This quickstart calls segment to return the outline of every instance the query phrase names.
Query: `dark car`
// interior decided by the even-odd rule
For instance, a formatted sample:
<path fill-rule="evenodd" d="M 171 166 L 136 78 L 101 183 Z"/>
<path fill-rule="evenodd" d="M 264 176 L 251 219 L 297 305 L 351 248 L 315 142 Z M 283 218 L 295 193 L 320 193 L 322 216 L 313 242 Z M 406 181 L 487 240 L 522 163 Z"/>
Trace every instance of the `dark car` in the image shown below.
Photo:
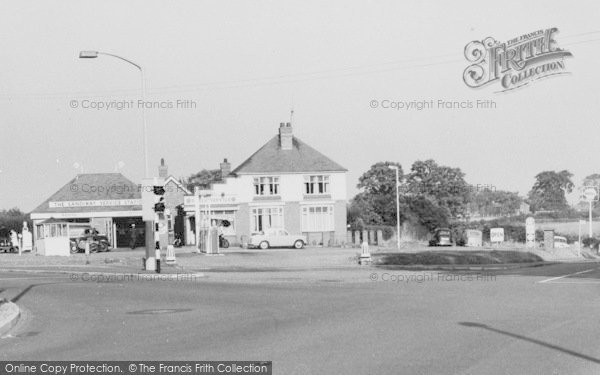
<path fill-rule="evenodd" d="M 14 252 L 18 251 L 18 247 L 13 247 L 10 237 L 11 236 L 0 236 L 0 251 L 5 252 Z"/>
<path fill-rule="evenodd" d="M 90 252 L 94 253 L 99 251 L 102 252 L 106 251 L 110 251 L 110 243 L 107 236 L 99 234 L 96 230 L 90 227 L 86 227 L 88 228 L 83 228 L 81 235 L 74 237 L 70 237 L 70 252 L 72 253 L 85 252 L 86 243 L 90 242 L 89 243 Z"/>
<path fill-rule="evenodd" d="M 429 246 L 452 246 L 452 237 L 451 232 L 449 228 L 437 228 L 434 232 L 433 237 L 429 242 Z"/>
<path fill-rule="evenodd" d="M 3 228 L 0 228 L 0 251 L 5 252 L 14 252 L 18 251 L 18 247 L 13 247 L 11 240 L 10 234 L 9 230 L 5 227 L 1 227 Z"/>

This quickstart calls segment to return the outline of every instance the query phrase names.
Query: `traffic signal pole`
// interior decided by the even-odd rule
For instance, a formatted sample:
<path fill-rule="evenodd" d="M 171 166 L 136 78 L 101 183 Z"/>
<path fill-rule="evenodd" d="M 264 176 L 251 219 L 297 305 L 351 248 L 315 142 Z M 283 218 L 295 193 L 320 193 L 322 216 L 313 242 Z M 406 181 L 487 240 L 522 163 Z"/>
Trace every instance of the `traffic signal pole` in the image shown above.
<path fill-rule="evenodd" d="M 160 248 L 160 243 L 157 237 L 157 226 L 160 221 L 158 218 L 160 214 L 164 213 L 165 207 L 163 195 L 165 194 L 164 185 L 164 179 L 152 178 L 150 179 L 144 179 L 142 183 L 142 214 L 145 225 L 145 241 L 146 245 L 145 258 L 145 269 L 148 271 L 157 271 L 157 254 L 160 258 L 160 250 L 157 252 L 157 243 Z"/>
<path fill-rule="evenodd" d="M 145 260 L 146 258 L 145 264 L 146 270 L 150 271 L 154 271 L 156 263 L 155 255 L 154 226 L 154 221 L 144 221 L 145 225 L 145 239 L 146 247 Z"/>

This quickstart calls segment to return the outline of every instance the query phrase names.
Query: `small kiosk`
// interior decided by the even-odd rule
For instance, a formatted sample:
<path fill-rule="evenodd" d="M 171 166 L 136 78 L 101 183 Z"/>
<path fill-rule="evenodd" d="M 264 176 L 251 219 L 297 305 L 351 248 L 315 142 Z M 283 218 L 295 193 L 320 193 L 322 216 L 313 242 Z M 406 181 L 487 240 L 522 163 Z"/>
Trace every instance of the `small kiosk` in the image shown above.
<path fill-rule="evenodd" d="M 37 253 L 41 255 L 52 256 L 70 256 L 70 237 L 69 235 L 71 223 L 64 221 L 53 219 L 49 219 L 37 224 L 36 225 L 36 245 Z"/>

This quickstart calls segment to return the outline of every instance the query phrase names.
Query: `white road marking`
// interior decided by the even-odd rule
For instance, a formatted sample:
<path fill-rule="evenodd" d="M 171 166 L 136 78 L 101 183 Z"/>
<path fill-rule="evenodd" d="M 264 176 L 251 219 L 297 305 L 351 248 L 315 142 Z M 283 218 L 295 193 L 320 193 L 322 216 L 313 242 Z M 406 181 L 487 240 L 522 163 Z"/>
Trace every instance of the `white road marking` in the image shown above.
<path fill-rule="evenodd" d="M 22 280 L 43 279 L 62 278 L 66 278 L 63 276 L 62 277 L 56 276 L 52 276 L 42 277 L 39 276 L 35 277 L 28 277 L 10 278 L 0 278 L 0 281 Z"/>
<path fill-rule="evenodd" d="M 552 284 L 600 284 L 600 281 L 554 281 L 556 282 L 552 282 Z"/>
<path fill-rule="evenodd" d="M 545 283 L 564 278 L 571 276 L 577 275 L 590 272 L 595 270 L 598 268 L 592 268 L 594 269 L 590 269 L 582 271 L 557 277 L 555 277 L 543 280 L 538 282 L 539 283 Z"/>

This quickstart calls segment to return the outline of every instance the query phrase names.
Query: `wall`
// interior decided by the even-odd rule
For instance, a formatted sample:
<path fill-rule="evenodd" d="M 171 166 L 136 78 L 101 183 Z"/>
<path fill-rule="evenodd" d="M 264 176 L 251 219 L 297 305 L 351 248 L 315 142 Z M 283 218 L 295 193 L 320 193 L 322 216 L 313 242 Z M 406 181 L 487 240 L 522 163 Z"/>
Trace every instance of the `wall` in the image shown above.
<path fill-rule="evenodd" d="M 241 236 L 243 235 L 250 236 L 250 213 L 248 204 L 241 204 L 238 206 L 238 210 L 236 214 L 236 221 L 235 225 L 237 242 L 241 242 Z"/>
<path fill-rule="evenodd" d="M 280 184 L 280 195 L 282 201 L 302 201 L 304 198 L 304 175 L 324 174 L 330 176 L 330 191 L 328 199 L 337 200 L 347 200 L 346 185 L 346 172 L 326 173 L 314 172 L 316 173 L 294 174 L 271 174 L 267 176 L 278 176 Z M 260 175 L 242 175 L 235 178 L 227 178 L 225 183 L 217 184 L 212 185 L 215 196 L 223 193 L 236 196 L 237 202 L 252 202 L 254 198 L 254 188 L 253 186 L 254 178 Z"/>
<path fill-rule="evenodd" d="M 345 200 L 335 201 L 334 210 L 334 223 L 335 229 L 334 240 L 335 244 L 343 244 L 346 242 L 347 234 L 346 236 L 347 226 L 347 203 Z"/>
<path fill-rule="evenodd" d="M 175 207 L 178 205 L 183 203 L 184 201 L 185 192 L 181 189 L 179 187 L 175 182 L 169 181 L 165 186 L 165 193 L 164 197 L 165 207 L 171 210 L 171 214 L 174 215 L 177 213 Z"/>
<path fill-rule="evenodd" d="M 286 202 L 284 209 L 284 224 L 285 228 L 289 233 L 294 234 L 298 234 L 302 233 L 301 222 L 301 211 L 299 202 Z"/>

